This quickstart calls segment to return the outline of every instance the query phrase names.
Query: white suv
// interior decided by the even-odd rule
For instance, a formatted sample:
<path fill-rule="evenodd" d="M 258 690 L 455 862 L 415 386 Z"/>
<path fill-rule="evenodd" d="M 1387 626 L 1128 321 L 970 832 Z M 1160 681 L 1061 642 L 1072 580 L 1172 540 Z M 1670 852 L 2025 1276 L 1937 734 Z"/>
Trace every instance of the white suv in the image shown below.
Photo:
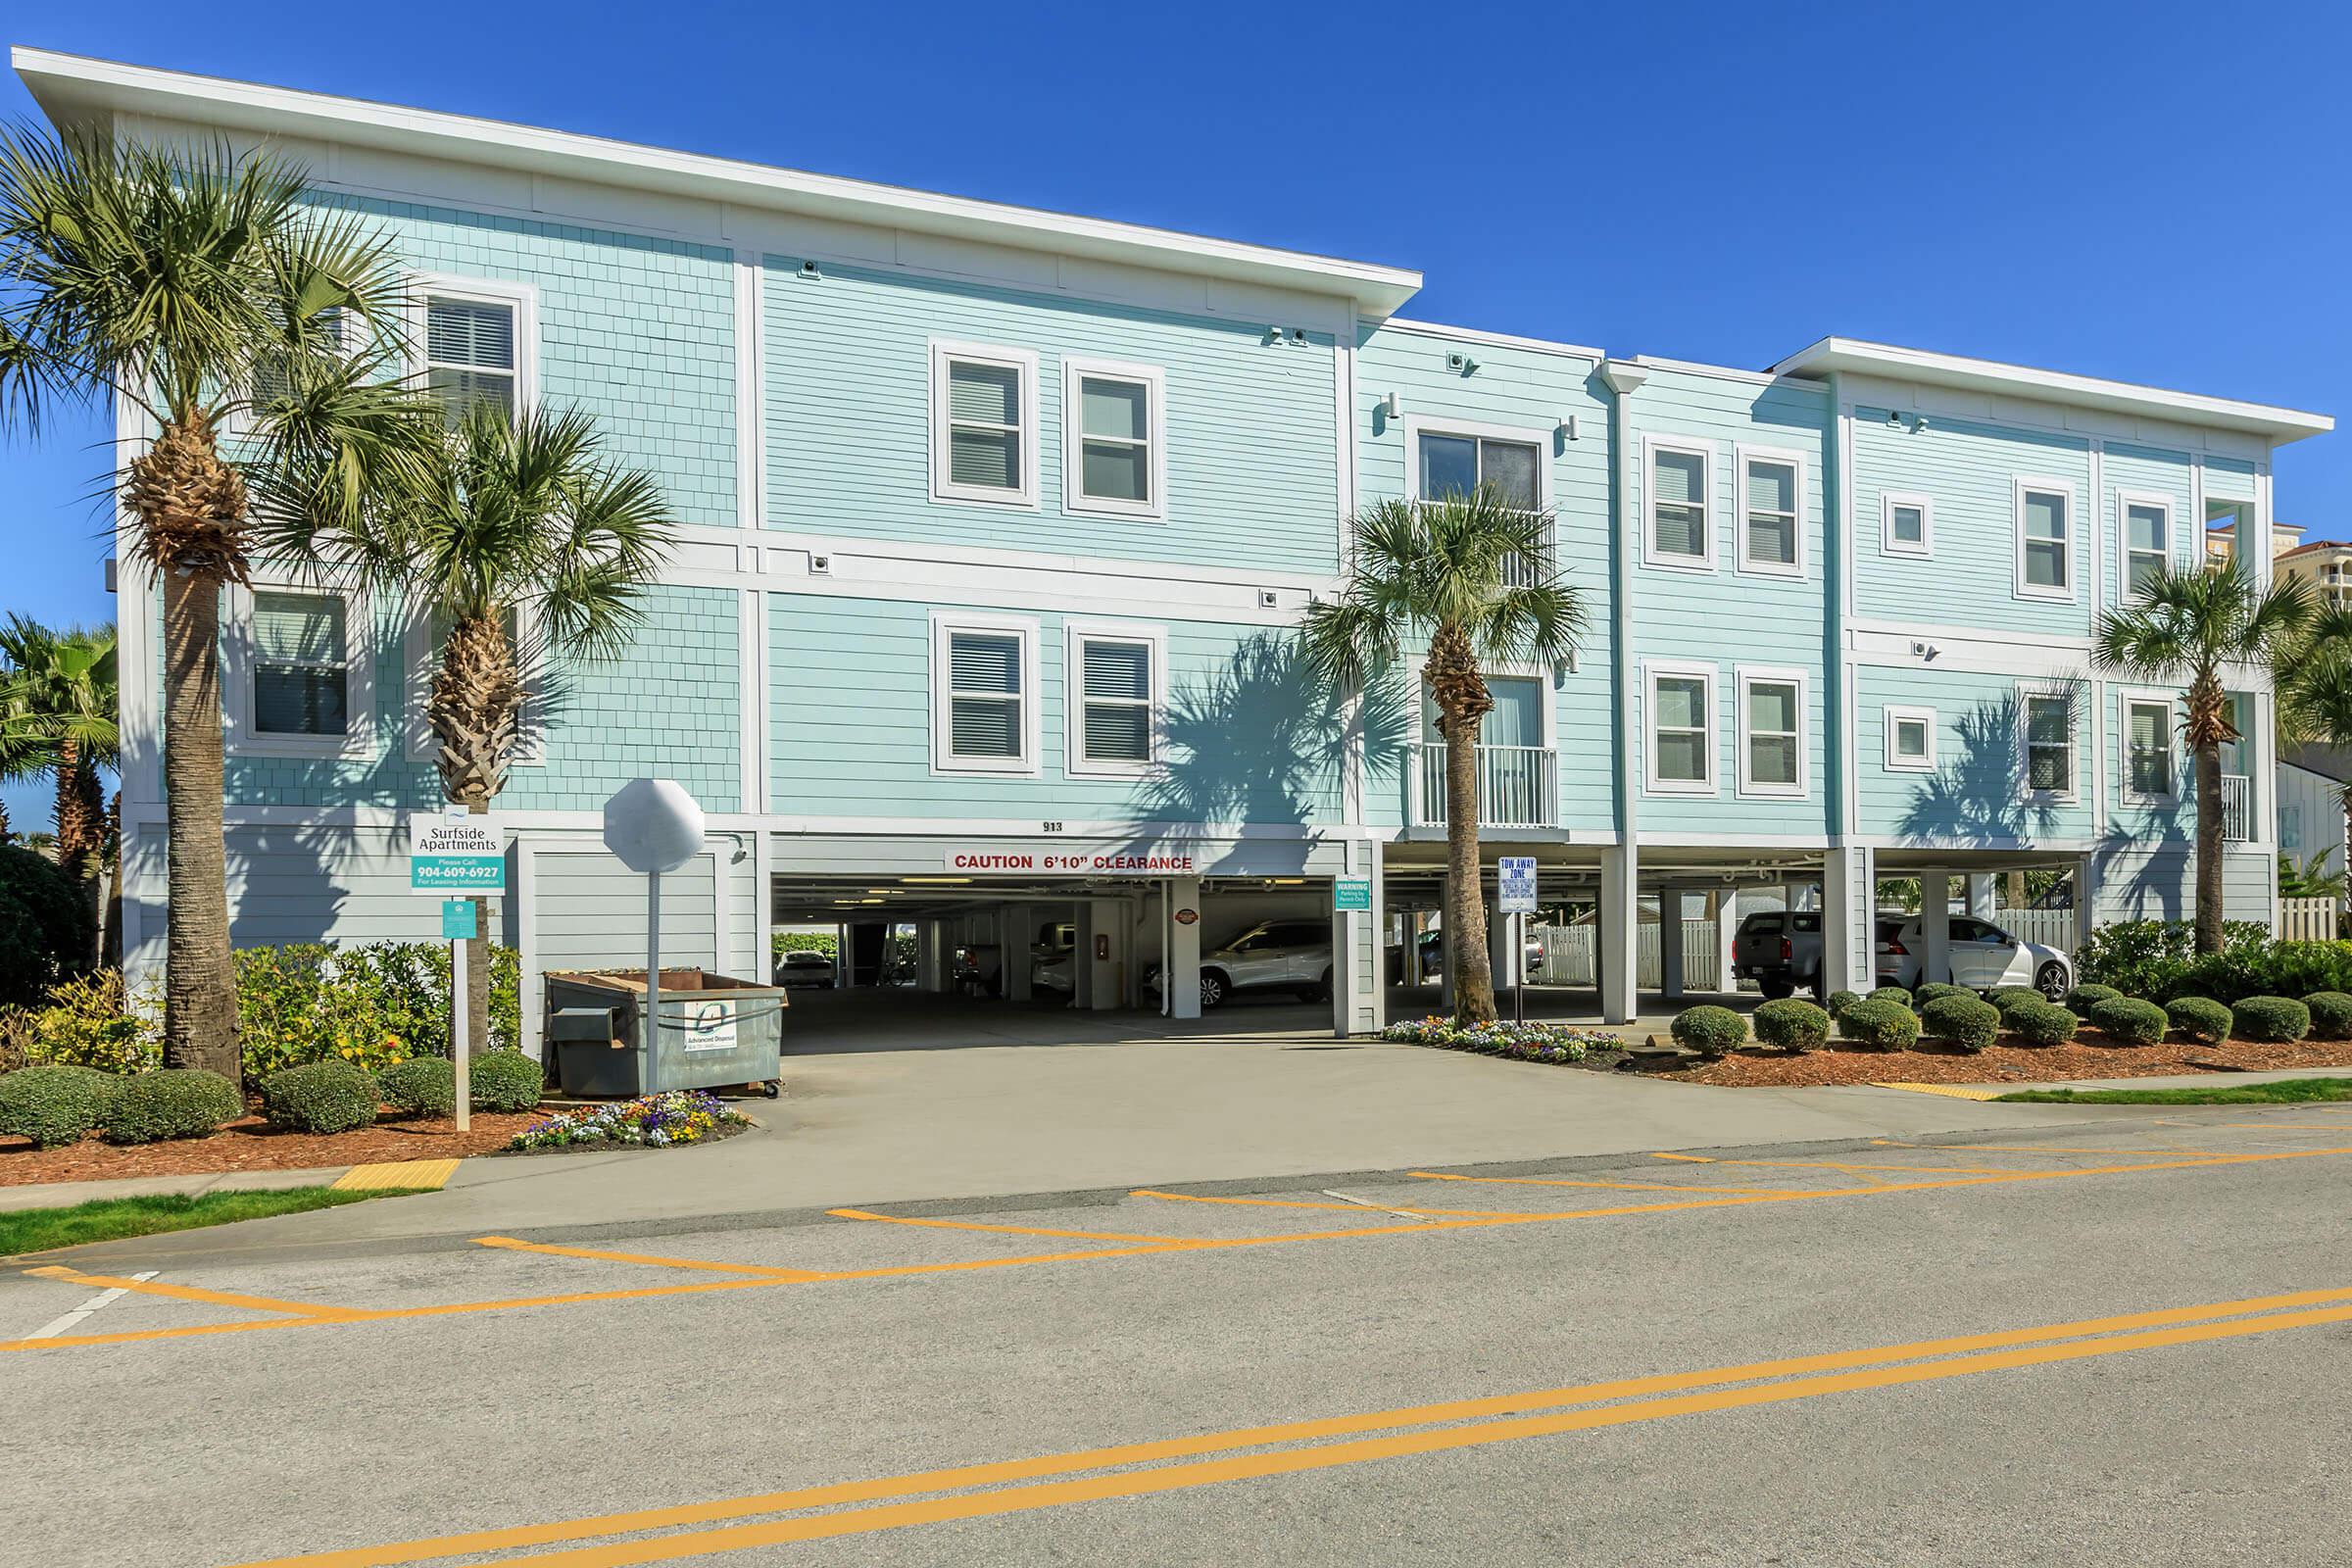
<path fill-rule="evenodd" d="M 2070 958 L 2060 951 L 2014 937 L 1989 922 L 1955 913 L 1948 921 L 1948 982 L 1984 993 L 2004 987 L 2032 987 L 2055 1003 L 2074 987 L 2074 972 Z M 1922 917 L 1880 916 L 1875 927 L 1875 971 L 1880 984 L 1914 989 L 1924 981 L 1940 978 L 1922 974 L 1925 947 Z"/>

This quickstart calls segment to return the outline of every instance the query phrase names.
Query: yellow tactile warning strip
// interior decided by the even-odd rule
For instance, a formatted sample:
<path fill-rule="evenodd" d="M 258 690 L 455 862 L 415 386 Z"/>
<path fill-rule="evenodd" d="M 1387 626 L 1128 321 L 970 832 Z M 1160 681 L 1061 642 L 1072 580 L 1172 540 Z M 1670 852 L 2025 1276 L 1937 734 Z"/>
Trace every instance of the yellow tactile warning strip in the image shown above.
<path fill-rule="evenodd" d="M 1987 1102 L 1995 1099 L 2006 1091 L 1962 1086 L 1897 1081 L 1871 1082 L 1870 1087 L 1927 1094 L 1978 1102 Z"/>
<path fill-rule="evenodd" d="M 363 1164 L 352 1168 L 331 1185 L 335 1190 L 352 1191 L 393 1189 L 422 1189 L 437 1190 L 445 1186 L 458 1167 L 458 1158 L 443 1158 Z"/>

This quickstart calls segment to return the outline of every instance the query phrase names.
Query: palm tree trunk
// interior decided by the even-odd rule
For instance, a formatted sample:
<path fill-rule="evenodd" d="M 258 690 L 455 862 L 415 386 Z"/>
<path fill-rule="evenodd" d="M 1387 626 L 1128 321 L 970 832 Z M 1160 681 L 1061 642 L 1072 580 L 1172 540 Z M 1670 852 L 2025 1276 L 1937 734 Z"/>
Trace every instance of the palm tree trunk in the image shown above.
<path fill-rule="evenodd" d="M 2200 954 L 2219 954 L 2223 948 L 2224 891 L 2224 814 L 2220 752 L 2218 744 L 2198 745 L 2195 754 L 2197 807 L 2194 949 Z"/>
<path fill-rule="evenodd" d="M 167 1066 L 208 1068 L 237 1081 L 240 1075 L 235 1010 L 236 1003 L 225 893 L 222 736 L 220 683 L 219 604 L 221 583 L 216 575 L 167 568 L 164 572 L 165 709 L 164 766 L 169 831 L 164 1053 Z"/>
<path fill-rule="evenodd" d="M 1483 890 L 1476 743 L 1478 720 L 1465 723 L 1449 717 L 1441 724 L 1446 739 L 1447 824 L 1446 932 L 1455 1019 L 1466 1022 L 1492 1021 L 1496 1015 Z"/>

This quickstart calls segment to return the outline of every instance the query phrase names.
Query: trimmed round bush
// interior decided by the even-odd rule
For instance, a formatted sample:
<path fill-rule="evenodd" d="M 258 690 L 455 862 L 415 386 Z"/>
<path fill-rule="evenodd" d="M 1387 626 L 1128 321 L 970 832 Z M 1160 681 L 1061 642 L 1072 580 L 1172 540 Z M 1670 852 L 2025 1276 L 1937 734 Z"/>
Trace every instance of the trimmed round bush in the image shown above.
<path fill-rule="evenodd" d="M 2162 1042 L 2172 1022 L 2165 1009 L 2151 1003 L 2119 995 L 2100 1002 L 2089 1010 L 2090 1023 L 2111 1038 L 2129 1045 L 2154 1045 Z"/>
<path fill-rule="evenodd" d="M 2004 1013 L 2004 1022 L 2028 1044 L 2040 1047 L 2057 1046 L 2072 1040 L 2080 1027 L 2081 1018 L 2070 1009 L 2038 1000 L 2035 1004 L 2015 1007 Z"/>
<path fill-rule="evenodd" d="M 386 1070 L 378 1081 L 384 1100 L 400 1111 L 413 1116 L 443 1117 L 454 1115 L 456 1103 L 454 1070 L 448 1057 L 420 1056 L 407 1059 Z"/>
<path fill-rule="evenodd" d="M 2069 1009 L 2085 1016 L 2092 1014 L 2100 1004 L 2121 999 L 2125 994 L 2116 988 L 2094 983 L 2086 983 L 2076 986 L 2066 994 L 2063 1004 Z"/>
<path fill-rule="evenodd" d="M 1869 993 L 1865 1000 L 1887 1003 L 1908 1009 L 1912 1004 L 1914 1000 L 1912 992 L 1898 986 L 1882 986 Z"/>
<path fill-rule="evenodd" d="M 1671 1034 L 1676 1043 L 1710 1059 L 1719 1057 L 1745 1042 L 1748 1033 L 1746 1019 L 1734 1010 L 1717 1005 L 1703 1004 L 1687 1009 L 1672 1021 Z"/>
<path fill-rule="evenodd" d="M 1957 996 L 1980 1000 L 1975 992 L 1965 987 L 1949 984 L 1931 982 L 1917 987 L 1912 994 L 1912 1003 L 1915 1007 L 1924 1009 L 1927 1004 L 1939 999 Z"/>
<path fill-rule="evenodd" d="M 1926 1034 L 1971 1053 L 1982 1051 L 1995 1042 L 2003 1021 L 1999 1009 L 1971 994 L 1936 996 L 1920 1008 L 1920 1022 Z"/>
<path fill-rule="evenodd" d="M 2311 1016 L 2310 1037 L 2318 1040 L 2334 1041 L 2352 1040 L 2352 996 L 2341 992 L 2323 991 L 2313 993 L 2301 999 Z"/>
<path fill-rule="evenodd" d="M 2304 1039 L 2311 1032 L 2312 1014 L 2302 1003 L 2284 997 L 2257 996 L 2239 1001 L 2231 1009 L 2233 1034 L 2242 1040 L 2270 1043 L 2290 1043 Z"/>
<path fill-rule="evenodd" d="M 104 1120 L 124 1080 L 87 1067 L 72 1065 L 40 1065 L 0 1075 L 0 1133 L 29 1139 L 37 1148 L 54 1148 L 75 1143 Z"/>
<path fill-rule="evenodd" d="M 2210 1045 L 2221 1044 L 2230 1038 L 2233 1025 L 2231 1009 L 2219 1002 L 2203 997 L 2188 997 L 2176 1000 L 2166 1004 L 2164 1009 L 2173 1027 L 2196 1043 Z"/>
<path fill-rule="evenodd" d="M 264 1117 L 274 1127 L 302 1133 L 333 1134 L 372 1124 L 380 1102 L 376 1082 L 368 1072 L 345 1060 L 328 1059 L 282 1069 L 265 1078 L 261 1090 Z"/>
<path fill-rule="evenodd" d="M 2049 1004 L 2046 999 L 2037 991 L 2030 987 L 2001 987 L 1990 993 L 1988 1000 L 2002 1013 L 2005 1023 L 2009 1020 L 2012 1013 L 2020 1008 Z"/>
<path fill-rule="evenodd" d="M 541 1063 L 514 1050 L 495 1050 L 469 1059 L 469 1097 L 473 1107 L 490 1111 L 512 1113 L 529 1111 L 537 1106 L 546 1081 Z"/>
<path fill-rule="evenodd" d="M 224 1123 L 242 1115 L 245 1107 L 236 1085 L 223 1076 L 204 1069 L 165 1068 L 127 1079 L 100 1124 L 107 1140 L 121 1145 L 208 1136 Z"/>
<path fill-rule="evenodd" d="M 1811 1003 L 1791 998 L 1765 1003 L 1756 1009 L 1752 1019 L 1755 1037 L 1760 1043 L 1793 1053 L 1799 1053 L 1819 1048 L 1826 1043 L 1833 1020 L 1829 1012 Z"/>
<path fill-rule="evenodd" d="M 1907 1050 L 1917 1042 L 1921 1021 L 1908 1007 L 1874 996 L 1863 1000 L 1848 1009 L 1837 1019 L 1840 1036 L 1853 1043 L 1888 1052 Z"/>
<path fill-rule="evenodd" d="M 1826 1002 L 1826 1008 L 1834 1020 L 1841 1016 L 1845 1009 L 1864 999 L 1859 993 L 1842 989 L 1832 992 Z"/>

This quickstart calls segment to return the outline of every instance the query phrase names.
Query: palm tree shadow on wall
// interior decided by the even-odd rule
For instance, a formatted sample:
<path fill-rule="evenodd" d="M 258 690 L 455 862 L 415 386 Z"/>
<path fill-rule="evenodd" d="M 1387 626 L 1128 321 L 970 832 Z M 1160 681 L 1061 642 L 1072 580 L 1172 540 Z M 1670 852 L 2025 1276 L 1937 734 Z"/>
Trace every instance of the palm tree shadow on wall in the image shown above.
<path fill-rule="evenodd" d="M 1262 631 L 1241 642 L 1222 663 L 1171 685 L 1163 722 L 1163 765 L 1141 784 L 1134 799 L 1135 836 L 1139 842 L 1157 839 L 1156 823 L 1245 824 L 1305 829 L 1298 846 L 1301 859 L 1317 826 L 1339 824 L 1345 774 L 1351 755 L 1360 748 L 1368 773 L 1395 770 L 1403 749 L 1404 711 L 1394 680 L 1376 680 L 1353 706 L 1310 671 L 1293 637 Z"/>
<path fill-rule="evenodd" d="M 2056 803 L 2029 795 L 2025 788 L 2020 704 L 2014 696 L 1980 705 L 1956 721 L 1960 753 L 1915 785 L 1896 826 L 1905 838 L 1936 847 L 1989 849 L 2008 848 L 2055 830 L 2061 817 Z M 2073 697 L 2068 729 L 2081 747 L 2080 697 Z"/>

